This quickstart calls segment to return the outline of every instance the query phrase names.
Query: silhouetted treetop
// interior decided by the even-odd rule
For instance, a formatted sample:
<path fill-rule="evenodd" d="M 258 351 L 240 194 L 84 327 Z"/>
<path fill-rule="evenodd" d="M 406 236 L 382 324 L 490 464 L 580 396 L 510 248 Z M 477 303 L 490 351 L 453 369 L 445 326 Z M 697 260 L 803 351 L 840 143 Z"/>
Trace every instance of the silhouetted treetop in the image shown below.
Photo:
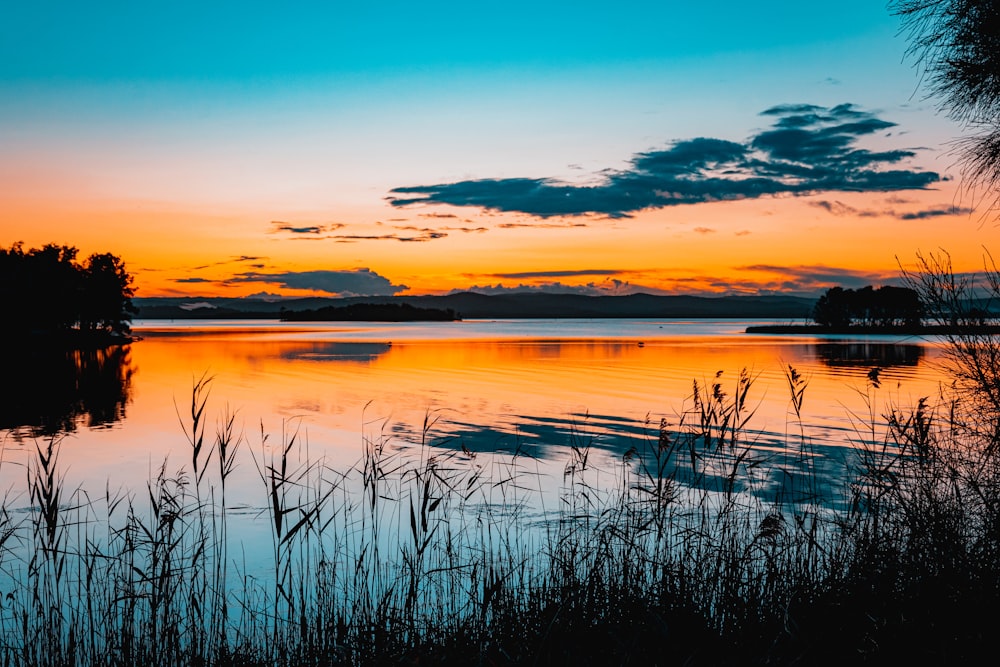
<path fill-rule="evenodd" d="M 924 316 L 924 307 L 918 294 L 915 290 L 905 287 L 884 286 L 876 289 L 871 285 L 857 290 L 835 287 L 828 290 L 817 302 L 813 314 L 814 321 L 822 326 L 833 328 L 841 328 L 855 325 L 870 328 L 910 328 L 919 327 Z"/>
<path fill-rule="evenodd" d="M 110 253 L 95 253 L 82 262 L 77 261 L 78 248 L 62 245 L 48 244 L 40 248 L 25 249 L 19 241 L 8 248 L 0 248 L 0 300 L 6 313 L 3 332 L 4 336 L 23 338 L 34 336 L 69 338 L 126 337 L 130 332 L 130 320 L 136 310 L 132 303 L 134 294 L 133 279 L 120 258 Z"/>

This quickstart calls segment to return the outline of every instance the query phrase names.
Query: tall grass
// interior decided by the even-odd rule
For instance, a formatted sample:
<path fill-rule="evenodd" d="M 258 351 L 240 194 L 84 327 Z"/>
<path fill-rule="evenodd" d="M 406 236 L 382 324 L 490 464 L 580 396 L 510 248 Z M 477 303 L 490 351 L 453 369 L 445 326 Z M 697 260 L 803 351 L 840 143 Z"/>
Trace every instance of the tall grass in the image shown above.
<path fill-rule="evenodd" d="M 537 461 L 520 453 L 484 456 L 435 435 L 439 429 L 429 415 L 419 444 L 396 444 L 376 422 L 367 423 L 359 461 L 347 470 L 333 470 L 292 422 L 273 440 L 263 429 L 253 445 L 228 409 L 209 430 L 209 378 L 195 383 L 183 430 L 189 453 L 183 466 L 159 465 L 143 492 L 107 488 L 99 497 L 67 486 L 58 466 L 59 440 L 39 444 L 27 472 L 30 509 L 22 520 L 0 513 L 0 565 L 4 572 L 0 656 L 3 665 L 584 664 L 804 664 L 924 659 L 945 663 L 971 658 L 987 647 L 1000 607 L 1000 466 L 975 425 L 976 414 L 961 394 L 922 400 L 912 409 L 873 407 L 857 430 L 856 453 L 840 498 L 822 496 L 805 415 L 807 380 L 788 367 L 789 417 L 786 440 L 777 452 L 758 447 L 751 429 L 754 375 L 744 370 L 730 387 L 722 375 L 694 386 L 677 418 L 650 424 L 649 434 L 614 461 L 592 449 L 584 432 L 569 437 L 561 482 L 553 495 Z M 237 465 L 252 465 L 260 481 L 260 519 L 269 525 L 271 572 L 263 577 L 242 564 L 242 546 L 231 542 L 227 481 Z M 867 396 L 876 401 L 877 373 Z"/>

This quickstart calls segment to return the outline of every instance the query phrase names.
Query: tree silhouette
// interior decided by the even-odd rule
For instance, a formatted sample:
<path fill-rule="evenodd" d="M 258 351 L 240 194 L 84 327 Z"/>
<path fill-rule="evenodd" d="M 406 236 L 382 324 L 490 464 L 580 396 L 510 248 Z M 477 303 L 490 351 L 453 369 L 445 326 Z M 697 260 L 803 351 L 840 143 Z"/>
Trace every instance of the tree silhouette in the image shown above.
<path fill-rule="evenodd" d="M 819 299 L 814 308 L 813 315 L 814 321 L 822 326 L 835 328 L 851 325 L 851 309 L 850 300 L 844 289 L 838 286 L 830 289 Z"/>
<path fill-rule="evenodd" d="M 957 141 L 956 146 L 961 162 L 964 185 L 976 204 L 983 197 L 990 197 L 994 208 L 1000 203 L 1000 0 L 890 0 L 888 8 L 902 20 L 903 31 L 909 38 L 908 54 L 914 57 L 923 71 L 923 77 L 931 95 L 937 98 L 940 109 L 970 132 L 969 136 Z"/>
<path fill-rule="evenodd" d="M 79 325 L 83 331 L 102 331 L 117 334 L 127 335 L 130 331 L 129 323 L 132 315 L 138 312 L 130 299 L 134 296 L 133 279 L 127 272 L 121 259 L 109 253 L 91 255 L 82 269 L 83 287 L 81 295 Z"/>
<path fill-rule="evenodd" d="M 813 318 L 816 323 L 829 328 L 842 328 L 854 325 L 879 328 L 917 327 L 921 325 L 924 314 L 924 306 L 916 290 L 906 287 L 883 286 L 877 289 L 869 285 L 858 290 L 845 289 L 838 286 L 830 289 L 818 300 L 814 308 Z"/>
<path fill-rule="evenodd" d="M 25 251 L 22 243 L 15 243 L 9 248 L 0 248 L 0 301 L 6 310 L 5 325 L 0 333 L 6 336 L 27 340 L 34 336 L 66 338 L 86 334 L 93 338 L 98 334 L 124 336 L 130 332 L 129 323 L 136 310 L 131 300 L 134 295 L 133 280 L 121 259 L 109 253 L 93 254 L 82 264 L 77 261 L 78 251 L 75 247 L 51 244 Z"/>

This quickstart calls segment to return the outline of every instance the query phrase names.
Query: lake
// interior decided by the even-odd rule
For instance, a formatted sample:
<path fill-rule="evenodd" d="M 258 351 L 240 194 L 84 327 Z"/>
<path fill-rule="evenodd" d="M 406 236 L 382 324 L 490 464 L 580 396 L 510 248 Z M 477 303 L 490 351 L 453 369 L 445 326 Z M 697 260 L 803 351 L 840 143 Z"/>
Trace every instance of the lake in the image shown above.
<path fill-rule="evenodd" d="M 210 378 L 206 417 L 208 441 L 224 415 L 230 412 L 245 439 L 227 490 L 231 510 L 243 518 L 232 534 L 254 543 L 267 544 L 266 495 L 260 471 L 277 446 L 294 441 L 297 454 L 322 463 L 324 471 L 346 471 L 360 459 L 365 443 L 382 442 L 392 450 L 418 449 L 419 444 L 469 457 L 516 456 L 531 463 L 532 481 L 541 497 L 558 492 L 574 448 L 589 452 L 591 465 L 613 484 L 626 453 L 656 440 L 662 422 L 668 431 L 694 421 L 693 382 L 710 394 L 715 383 L 730 398 L 743 368 L 753 377 L 746 412 L 755 411 L 746 428 L 746 442 L 765 465 L 759 469 L 781 471 L 757 489 L 768 494 L 805 463 L 788 459 L 788 443 L 809 443 L 809 462 L 831 496 L 836 494 L 854 444 L 873 437 L 870 424 L 893 406 L 912 406 L 948 380 L 940 368 L 940 342 L 884 336 L 755 336 L 742 333 L 753 322 L 728 320 L 523 320 L 432 323 L 332 323 L 286 324 L 269 321 L 200 321 L 137 321 L 133 331 L 143 339 L 122 350 L 49 356 L 31 353 L 13 355 L 14 392 L 0 414 L 3 450 L 0 478 L 8 512 L 27 513 L 26 471 L 35 459 L 37 446 L 53 437 L 59 444 L 59 469 L 65 488 L 93 496 L 126 493 L 140 501 L 162 465 L 169 474 L 192 466 L 185 430 L 190 427 L 192 386 L 201 379 Z M 800 424 L 792 409 L 786 373 L 790 365 L 807 381 Z M 868 378 L 873 368 L 879 368 L 877 389 Z"/>
<path fill-rule="evenodd" d="M 296 432 L 333 465 L 350 466 L 358 457 L 363 435 L 387 437 L 401 444 L 427 442 L 477 452 L 523 452 L 544 461 L 560 460 L 570 444 L 585 443 L 607 458 L 618 458 L 641 438 L 655 437 L 661 418 L 674 425 L 691 405 L 692 383 L 721 383 L 722 391 L 733 393 L 740 370 L 746 368 L 755 379 L 748 398 L 758 409 L 750 425 L 764 446 L 799 432 L 790 408 L 786 371 L 791 365 L 809 381 L 802 410 L 809 438 L 826 450 L 847 447 L 857 438 L 858 419 L 877 417 L 891 404 L 914 405 L 919 397 L 936 395 L 938 384 L 947 380 L 938 366 L 941 345 L 933 341 L 885 336 L 845 337 L 753 336 L 742 333 L 751 322 L 726 320 L 522 320 L 431 323 L 343 323 L 287 324 L 270 321 L 200 321 L 137 321 L 133 329 L 143 340 L 102 359 L 19 360 L 20 370 L 11 375 L 25 380 L 2 415 L 4 461 L 0 474 L 8 484 L 21 484 L 23 458 L 33 453 L 32 437 L 62 436 L 61 460 L 70 485 L 103 484 L 108 477 L 140 489 L 153 469 L 170 456 L 179 466 L 187 455 L 181 422 L 189 411 L 193 383 L 210 376 L 209 428 L 227 408 L 234 412 L 251 445 Z M 872 389 L 867 373 L 879 367 L 880 389 Z"/>

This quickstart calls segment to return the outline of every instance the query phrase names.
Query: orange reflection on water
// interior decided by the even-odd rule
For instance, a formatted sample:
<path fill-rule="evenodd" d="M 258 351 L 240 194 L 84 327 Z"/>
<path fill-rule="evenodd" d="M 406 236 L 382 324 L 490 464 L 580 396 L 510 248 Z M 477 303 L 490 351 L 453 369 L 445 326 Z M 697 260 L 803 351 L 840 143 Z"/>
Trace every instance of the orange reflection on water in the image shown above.
<path fill-rule="evenodd" d="M 809 379 L 805 409 L 816 421 L 844 419 L 853 402 L 866 387 L 868 370 L 882 365 L 882 385 L 903 400 L 933 394 L 940 377 L 929 363 L 937 348 L 880 344 L 856 345 L 853 358 L 846 344 L 783 338 L 675 337 L 651 340 L 441 340 L 437 341 L 273 340 L 264 335 L 243 333 L 151 338 L 137 346 L 136 359 L 145 379 L 139 391 L 160 391 L 159 402 L 168 404 L 189 389 L 193 380 L 206 372 L 214 377 L 213 394 L 258 419 L 301 417 L 306 427 L 359 432 L 363 412 L 369 418 L 383 417 L 412 428 L 431 410 L 445 430 L 448 422 L 506 428 L 521 418 L 539 417 L 567 421 L 591 414 L 641 421 L 648 415 L 674 417 L 691 393 L 693 381 L 714 382 L 718 370 L 725 390 L 730 388 L 744 367 L 757 377 L 753 394 L 763 401 L 758 418 L 761 428 L 783 427 L 788 405 L 784 372 L 790 364 Z M 884 349 L 904 350 L 887 357 Z M 358 443 L 337 443 L 354 449 Z"/>
<path fill-rule="evenodd" d="M 360 454 L 363 437 L 388 437 L 397 443 L 418 442 L 427 415 L 434 423 L 430 439 L 480 451 L 509 450 L 522 445 L 535 455 L 557 457 L 573 438 L 584 437 L 609 456 L 618 457 L 637 439 L 651 435 L 663 417 L 673 424 L 690 403 L 693 382 L 721 382 L 724 391 L 733 392 L 740 369 L 747 368 L 756 379 L 750 401 L 759 407 L 750 427 L 776 437 L 799 430 L 791 424 L 785 371 L 790 364 L 808 379 L 804 409 L 809 435 L 832 446 L 849 445 L 853 430 L 851 413 L 868 414 L 863 395 L 873 397 L 877 415 L 890 400 L 913 405 L 920 396 L 934 396 L 943 377 L 933 364 L 940 351 L 933 345 L 896 345 L 884 340 L 852 343 L 796 338 L 707 335 L 630 336 L 628 324 L 620 324 L 613 339 L 496 337 L 399 339 L 398 330 L 356 327 L 316 329 L 223 327 L 216 329 L 143 332 L 145 339 L 132 345 L 132 400 L 125 418 L 109 429 L 77 431 L 64 442 L 62 460 L 71 470 L 68 482 L 103 481 L 111 477 L 130 488 L 141 488 L 154 470 L 168 457 L 170 470 L 191 463 L 182 424 L 190 422 L 191 387 L 200 377 L 211 377 L 209 439 L 223 410 L 236 410 L 251 449 L 259 451 L 263 441 L 278 442 L 297 429 L 314 454 L 324 456 L 332 466 L 349 466 Z M 248 459 L 237 474 L 248 487 L 259 482 Z M 866 377 L 873 366 L 881 367 L 881 389 L 872 391 Z M 8 478 L 10 465 L 0 470 Z"/>

